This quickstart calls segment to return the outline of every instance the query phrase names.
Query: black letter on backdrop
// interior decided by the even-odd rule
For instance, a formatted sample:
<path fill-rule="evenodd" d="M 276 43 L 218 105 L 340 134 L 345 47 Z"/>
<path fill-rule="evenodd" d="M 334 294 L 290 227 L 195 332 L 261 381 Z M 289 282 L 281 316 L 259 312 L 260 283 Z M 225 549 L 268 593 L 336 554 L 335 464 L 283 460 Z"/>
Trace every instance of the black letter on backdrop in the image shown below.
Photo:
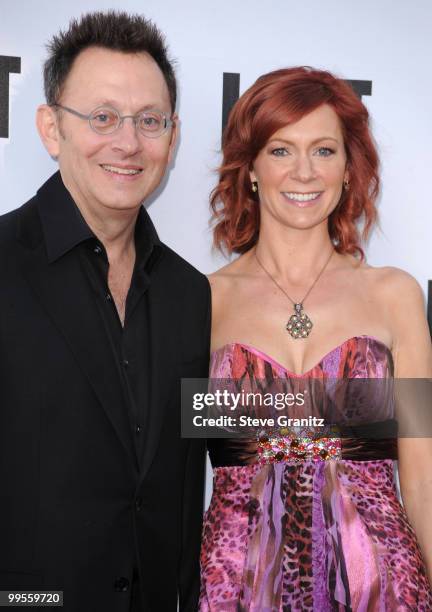
<path fill-rule="evenodd" d="M 21 73 L 21 58 L 8 56 L 0 56 L 0 138 L 8 138 L 9 130 L 9 73 Z"/>
<path fill-rule="evenodd" d="M 228 120 L 229 114 L 232 108 L 239 97 L 240 75 L 239 73 L 227 73 L 223 72 L 223 96 L 222 119 L 222 132 L 225 127 Z"/>
<path fill-rule="evenodd" d="M 361 99 L 363 95 L 372 96 L 372 81 L 358 80 L 347 80 L 346 81 L 353 89 L 359 98 Z"/>

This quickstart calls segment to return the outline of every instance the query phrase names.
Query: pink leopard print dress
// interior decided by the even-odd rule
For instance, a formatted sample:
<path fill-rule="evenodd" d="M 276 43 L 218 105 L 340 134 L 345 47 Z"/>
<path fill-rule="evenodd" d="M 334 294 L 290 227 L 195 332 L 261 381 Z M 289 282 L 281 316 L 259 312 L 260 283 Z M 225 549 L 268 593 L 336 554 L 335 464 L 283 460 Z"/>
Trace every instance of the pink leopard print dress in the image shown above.
<path fill-rule="evenodd" d="M 201 590 L 199 610 L 203 612 L 319 612 L 342 611 L 365 612 L 432 611 L 432 594 L 415 534 L 398 499 L 394 479 L 394 460 L 398 457 L 395 438 L 354 444 L 348 439 L 341 439 L 340 456 L 329 459 L 329 451 L 320 450 L 320 456 L 292 461 L 280 452 L 265 464 L 261 463 L 257 440 L 209 439 L 208 446 L 214 470 L 213 495 L 204 519 L 201 559 Z M 232 342 L 212 354 L 211 375 L 212 379 L 322 379 L 392 379 L 393 365 L 390 351 L 381 341 L 369 336 L 357 336 L 346 341 L 331 351 L 311 370 L 300 376 L 293 374 L 265 354 L 248 345 Z M 345 403 L 344 410 L 356 412 L 356 402 Z"/>

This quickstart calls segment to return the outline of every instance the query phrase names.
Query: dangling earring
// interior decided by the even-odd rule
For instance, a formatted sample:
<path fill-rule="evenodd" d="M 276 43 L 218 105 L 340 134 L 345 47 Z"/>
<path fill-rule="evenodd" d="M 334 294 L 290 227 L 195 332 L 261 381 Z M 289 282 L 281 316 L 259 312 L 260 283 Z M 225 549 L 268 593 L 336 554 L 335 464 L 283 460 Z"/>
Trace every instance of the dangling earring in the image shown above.
<path fill-rule="evenodd" d="M 258 185 L 257 181 L 252 181 L 252 185 L 251 186 L 252 190 L 254 193 L 258 192 Z"/>
<path fill-rule="evenodd" d="M 349 189 L 350 185 L 350 183 L 348 179 L 344 179 L 343 184 L 344 189 L 347 191 Z"/>

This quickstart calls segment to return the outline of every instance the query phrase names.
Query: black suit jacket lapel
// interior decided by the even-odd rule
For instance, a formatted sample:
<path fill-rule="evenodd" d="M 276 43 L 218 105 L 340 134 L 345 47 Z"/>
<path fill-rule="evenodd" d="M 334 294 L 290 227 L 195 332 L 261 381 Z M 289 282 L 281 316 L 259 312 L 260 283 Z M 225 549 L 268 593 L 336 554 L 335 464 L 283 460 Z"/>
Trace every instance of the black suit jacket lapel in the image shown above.
<path fill-rule="evenodd" d="M 117 364 L 93 295 L 91 287 L 83 271 L 78 257 L 72 257 L 73 253 L 68 253 L 58 260 L 50 264 L 48 260 L 35 201 L 34 199 L 22 209 L 18 237 L 23 244 L 21 251 L 22 271 L 24 275 L 48 313 L 57 329 L 62 334 L 78 365 L 87 379 L 113 426 L 126 452 L 137 470 L 137 462 L 127 410 L 120 379 L 120 364 Z"/>

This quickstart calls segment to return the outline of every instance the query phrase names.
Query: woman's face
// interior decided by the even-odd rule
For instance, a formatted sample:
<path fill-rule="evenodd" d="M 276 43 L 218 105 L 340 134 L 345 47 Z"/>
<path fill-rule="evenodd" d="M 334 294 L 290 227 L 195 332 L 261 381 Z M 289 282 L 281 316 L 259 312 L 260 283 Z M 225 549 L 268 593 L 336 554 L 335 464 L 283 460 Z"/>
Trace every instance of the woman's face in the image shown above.
<path fill-rule="evenodd" d="M 272 136 L 253 162 L 253 168 L 250 174 L 251 181 L 257 181 L 262 222 L 276 221 L 292 228 L 307 229 L 326 222 L 329 216 L 340 200 L 344 180 L 349 180 L 346 164 L 346 154 L 340 122 L 336 112 L 329 106 L 324 104 L 295 123 L 283 127 Z"/>

